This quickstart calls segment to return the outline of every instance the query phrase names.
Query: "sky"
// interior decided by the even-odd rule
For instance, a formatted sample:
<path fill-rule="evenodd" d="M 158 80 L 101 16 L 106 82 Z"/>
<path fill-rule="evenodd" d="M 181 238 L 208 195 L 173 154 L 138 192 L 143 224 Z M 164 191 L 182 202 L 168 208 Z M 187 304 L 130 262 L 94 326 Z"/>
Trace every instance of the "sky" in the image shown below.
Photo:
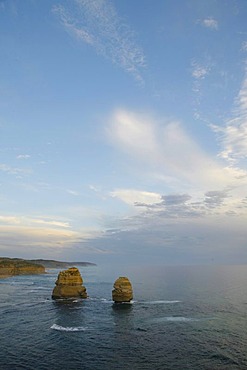
<path fill-rule="evenodd" d="M 0 256 L 56 259 L 113 264 L 238 264 L 247 262 L 247 5 L 246 0 L 41 0 L 0 0 Z"/>

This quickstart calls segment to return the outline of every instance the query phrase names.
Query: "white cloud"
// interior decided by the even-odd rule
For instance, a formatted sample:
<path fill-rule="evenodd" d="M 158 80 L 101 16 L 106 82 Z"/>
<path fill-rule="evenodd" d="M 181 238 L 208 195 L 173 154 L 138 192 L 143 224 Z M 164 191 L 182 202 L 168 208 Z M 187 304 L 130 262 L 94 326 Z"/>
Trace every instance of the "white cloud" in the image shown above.
<path fill-rule="evenodd" d="M 0 225 L 1 223 L 6 224 L 20 224 L 21 222 L 20 218 L 13 216 L 0 216 Z"/>
<path fill-rule="evenodd" d="M 134 205 L 137 202 L 144 203 L 148 205 L 155 203 L 160 202 L 161 198 L 160 194 L 152 192 L 143 191 L 139 191 L 134 189 L 118 189 L 110 193 L 111 196 L 117 198 L 130 205 Z"/>
<path fill-rule="evenodd" d="M 26 154 L 21 154 L 16 157 L 18 159 L 26 159 L 30 158 L 30 155 Z"/>
<path fill-rule="evenodd" d="M 10 225 L 6 226 L 0 225 L 0 233 L 1 231 L 0 240 L 0 244 L 1 248 L 5 246 L 6 243 L 18 252 L 19 247 L 23 247 L 28 246 L 45 248 L 43 247 L 50 247 L 54 248 L 58 247 L 60 248 L 65 246 L 69 243 L 72 243 L 78 236 L 78 234 L 72 231 L 67 231 L 59 229 L 49 228 L 39 228 L 24 226 L 16 226 Z"/>
<path fill-rule="evenodd" d="M 95 253 L 102 253 L 103 249 L 89 248 L 86 242 L 93 238 L 95 241 L 97 237 L 102 236 L 102 232 L 93 228 L 86 228 L 78 230 L 73 230 L 68 222 L 54 219 L 50 219 L 47 217 L 39 218 L 35 218 L 23 216 L 8 216 L 0 215 L 0 254 L 1 251 L 10 255 L 19 256 L 27 254 L 36 258 L 39 256 L 45 258 L 49 256 L 53 258 L 57 258 L 59 253 L 67 253 L 69 258 L 71 252 L 75 249 L 80 252 Z"/>
<path fill-rule="evenodd" d="M 68 193 L 74 196 L 78 196 L 80 194 L 78 192 L 73 190 L 67 189 L 67 193 Z"/>
<path fill-rule="evenodd" d="M 47 218 L 34 218 L 23 216 L 6 216 L 0 215 L 0 224 L 19 225 L 24 226 L 22 227 L 40 225 L 43 227 L 44 225 L 49 226 L 61 228 L 70 228 L 70 226 L 68 222 L 61 221 Z"/>
<path fill-rule="evenodd" d="M 210 70 L 211 69 L 207 66 L 200 65 L 200 64 L 195 61 L 192 61 L 192 77 L 194 77 L 196 79 L 203 79 L 209 74 Z"/>
<path fill-rule="evenodd" d="M 219 134 L 219 138 L 222 148 L 223 148 L 219 156 L 229 161 L 230 165 L 234 165 L 242 160 L 246 160 L 247 156 L 247 67 L 246 69 L 245 76 L 240 90 L 235 103 L 234 118 L 228 121 L 225 127 L 221 127 L 214 125 L 211 126 L 214 131 Z"/>
<path fill-rule="evenodd" d="M 113 145 L 117 148 L 128 154 L 130 158 L 134 159 L 143 165 L 142 170 L 150 175 L 151 170 L 159 172 L 161 176 L 176 178 L 180 182 L 182 187 L 189 186 L 195 187 L 200 186 L 204 189 L 212 188 L 221 190 L 222 187 L 234 185 L 240 181 L 246 175 L 245 171 L 235 168 L 231 168 L 207 154 L 199 146 L 185 131 L 179 122 L 174 121 L 162 122 L 146 116 L 122 110 L 119 110 L 114 113 L 108 128 L 108 133 Z"/>
<path fill-rule="evenodd" d="M 217 19 L 216 21 L 213 17 L 209 17 L 204 19 L 201 21 L 201 24 L 207 28 L 214 30 L 217 30 L 218 28 L 218 24 Z"/>
<path fill-rule="evenodd" d="M 247 51 L 247 41 L 245 41 L 242 43 L 242 47 L 241 50 L 243 51 Z"/>
<path fill-rule="evenodd" d="M 98 54 L 103 56 L 126 71 L 134 76 L 136 80 L 143 82 L 141 72 L 145 65 L 145 58 L 142 50 L 135 41 L 135 36 L 129 25 L 123 22 L 117 13 L 112 3 L 105 0 L 75 0 L 70 2 L 70 9 L 60 5 L 53 6 L 53 12 L 58 15 L 60 21 L 67 32 L 77 39 L 90 45 L 95 49 Z"/>
<path fill-rule="evenodd" d="M 31 170 L 29 169 L 18 168 L 9 166 L 9 165 L 4 164 L 0 164 L 0 171 L 6 172 L 7 174 L 14 175 L 28 174 L 31 173 Z"/>

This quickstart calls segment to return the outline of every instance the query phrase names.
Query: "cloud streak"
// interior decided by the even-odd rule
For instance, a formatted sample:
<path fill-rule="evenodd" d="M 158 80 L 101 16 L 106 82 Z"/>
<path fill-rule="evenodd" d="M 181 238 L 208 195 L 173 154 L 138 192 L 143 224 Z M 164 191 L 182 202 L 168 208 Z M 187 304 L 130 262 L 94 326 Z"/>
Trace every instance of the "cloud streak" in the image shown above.
<path fill-rule="evenodd" d="M 0 254 L 3 255 L 6 253 L 9 255 L 20 256 L 28 255 L 37 258 L 37 256 L 43 257 L 48 255 L 53 258 L 59 258 L 60 253 L 64 254 L 68 252 L 68 258 L 72 251 L 78 249 L 82 252 L 95 254 L 103 252 L 99 249 L 94 247 L 89 248 L 85 242 L 91 239 L 95 240 L 100 234 L 98 230 L 89 229 L 73 230 L 69 222 L 59 220 L 50 218 L 49 217 L 35 218 L 23 216 L 10 216 L 0 215 Z"/>
<path fill-rule="evenodd" d="M 230 164 L 232 166 L 244 160 L 246 166 L 247 150 L 247 66 L 245 72 L 245 76 L 240 90 L 235 102 L 235 108 L 233 112 L 234 117 L 226 123 L 226 127 L 220 127 L 215 125 L 211 125 L 212 129 L 219 135 L 219 140 L 223 149 L 222 150 L 219 155 L 222 158 L 226 159 Z"/>
<path fill-rule="evenodd" d="M 180 182 L 182 187 L 186 186 L 194 188 L 199 186 L 206 191 L 209 188 L 220 190 L 225 187 L 234 185 L 246 177 L 246 172 L 237 168 L 230 167 L 221 161 L 209 155 L 197 144 L 195 140 L 188 135 L 179 122 L 175 121 L 158 120 L 148 116 L 131 112 L 124 110 L 117 110 L 113 115 L 110 121 L 107 132 L 113 145 L 138 163 L 143 165 L 142 167 L 149 176 L 151 171 L 159 172 L 161 179 L 163 175 L 165 180 L 168 177 L 173 178 L 175 182 Z"/>
<path fill-rule="evenodd" d="M 70 8 L 59 5 L 53 6 L 53 11 L 58 17 L 65 30 L 73 37 L 91 46 L 96 50 L 97 54 L 109 59 L 112 63 L 117 65 L 130 74 L 138 81 L 143 83 L 142 72 L 146 65 L 144 53 L 135 40 L 135 35 L 130 26 L 119 17 L 112 3 L 104 0 L 75 0 L 70 3 Z"/>
<path fill-rule="evenodd" d="M 210 70 L 211 69 L 207 66 L 200 65 L 198 62 L 194 61 L 192 61 L 192 77 L 196 79 L 203 79 L 209 74 Z"/>
<path fill-rule="evenodd" d="M 0 171 L 4 172 L 10 175 L 26 175 L 31 173 L 32 171 L 29 169 L 13 167 L 5 164 L 0 164 Z"/>

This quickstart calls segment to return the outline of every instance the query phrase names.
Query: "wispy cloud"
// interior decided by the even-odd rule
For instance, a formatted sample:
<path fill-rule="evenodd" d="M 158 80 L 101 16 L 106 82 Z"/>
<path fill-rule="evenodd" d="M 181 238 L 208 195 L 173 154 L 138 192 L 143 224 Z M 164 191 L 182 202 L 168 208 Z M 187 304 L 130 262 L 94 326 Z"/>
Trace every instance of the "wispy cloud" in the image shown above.
<path fill-rule="evenodd" d="M 35 257 L 39 256 L 43 258 L 49 256 L 53 258 L 59 258 L 59 253 L 68 253 L 68 259 L 74 248 L 82 252 L 101 253 L 97 248 L 90 248 L 84 243 L 92 238 L 96 239 L 99 234 L 99 231 L 94 229 L 86 228 L 78 230 L 73 230 L 69 221 L 58 218 L 45 216 L 37 217 L 31 217 L 19 215 L 14 216 L 4 215 L 0 215 L 0 254 L 5 254 L 17 256 L 24 256 L 26 255 Z"/>
<path fill-rule="evenodd" d="M 146 65 L 145 58 L 143 51 L 136 41 L 134 33 L 130 26 L 119 17 L 116 10 L 110 1 L 102 0 L 75 0 L 70 2 L 70 8 L 62 5 L 57 5 L 53 7 L 53 11 L 59 18 L 66 31 L 72 36 L 94 48 L 98 54 L 108 59 L 113 63 L 119 66 L 134 77 L 138 81 L 143 82 L 142 71 Z"/>
<path fill-rule="evenodd" d="M 207 77 L 210 74 L 211 70 L 211 64 L 209 61 L 199 62 L 197 60 L 193 59 L 191 63 L 192 88 L 193 92 L 193 100 L 194 118 L 197 119 L 201 117 L 200 108 L 201 102 L 203 98 L 203 84 L 204 84 Z"/>
<path fill-rule="evenodd" d="M 21 154 L 16 157 L 18 159 L 26 159 L 30 158 L 30 155 L 26 154 Z"/>
<path fill-rule="evenodd" d="M 119 189 L 110 193 L 111 197 L 117 198 L 123 201 L 128 204 L 133 205 L 138 202 L 141 202 L 147 204 L 152 204 L 160 201 L 160 195 L 156 193 L 144 191 L 141 191 L 133 189 Z"/>
<path fill-rule="evenodd" d="M 227 260 L 242 262 L 246 260 L 246 233 L 245 229 L 246 219 L 237 217 L 219 217 L 216 215 L 209 218 L 199 217 L 194 213 L 185 207 L 179 209 L 183 213 L 176 217 L 176 210 L 179 211 L 178 205 L 170 206 L 168 210 L 163 212 L 151 211 L 143 213 L 137 217 L 136 216 L 125 220 L 126 226 L 121 225 L 121 229 L 112 229 L 107 231 L 104 236 L 103 240 L 106 245 L 111 246 L 114 251 L 121 254 L 121 260 L 128 262 L 132 261 L 140 263 L 143 250 L 145 250 L 145 255 L 149 262 L 153 259 L 157 262 L 174 263 L 210 263 L 213 258 L 215 262 Z M 91 240 L 90 245 L 97 245 L 97 241 Z M 199 215 L 202 213 L 199 209 Z"/>
<path fill-rule="evenodd" d="M 234 117 L 226 123 L 226 127 L 215 126 L 217 125 L 211 125 L 212 129 L 219 135 L 219 140 L 223 149 L 220 153 L 220 157 L 226 159 L 232 166 L 235 165 L 241 161 L 247 159 L 247 69 L 246 67 L 245 76 L 241 88 L 235 102 L 235 108 L 233 113 Z"/>
<path fill-rule="evenodd" d="M 196 79 L 203 79 L 208 75 L 210 71 L 210 67 L 205 65 L 202 65 L 197 62 L 193 60 L 191 66 L 192 64 L 192 77 Z"/>
<path fill-rule="evenodd" d="M 69 189 L 66 190 L 68 194 L 70 194 L 74 196 L 78 196 L 79 194 L 77 191 Z"/>
<path fill-rule="evenodd" d="M 175 218 L 178 219 L 206 218 L 221 214 L 225 216 L 231 214 L 232 216 L 236 214 L 243 216 L 246 214 L 246 209 L 240 212 L 239 209 L 243 203 L 243 199 L 240 197 L 233 197 L 233 191 L 224 189 L 226 190 L 208 191 L 200 196 L 196 196 L 188 194 L 178 194 L 160 195 L 160 201 L 152 204 L 142 203 L 136 203 L 135 206 L 138 207 L 145 208 L 145 218 L 149 217 L 153 218 L 168 219 L 170 220 Z"/>
<path fill-rule="evenodd" d="M 247 41 L 245 41 L 242 43 L 242 47 L 241 50 L 243 51 L 247 51 Z"/>
<path fill-rule="evenodd" d="M 19 175 L 30 174 L 32 171 L 30 169 L 26 169 L 14 167 L 4 164 L 0 164 L 0 171 L 5 172 L 10 175 Z"/>
<path fill-rule="evenodd" d="M 209 17 L 199 21 L 200 24 L 205 27 L 213 30 L 217 30 L 218 28 L 218 21 L 212 17 Z"/>
<path fill-rule="evenodd" d="M 168 176 L 181 182 L 181 186 L 188 186 L 195 187 L 199 186 L 203 189 L 213 188 L 220 191 L 223 187 L 233 185 L 246 175 L 245 171 L 235 168 L 230 168 L 222 162 L 207 154 L 196 142 L 193 138 L 188 135 L 180 123 L 175 121 L 158 120 L 146 115 L 138 114 L 124 110 L 119 110 L 114 113 L 108 128 L 108 134 L 113 145 L 119 150 L 128 155 L 131 159 L 143 164 L 142 171 L 147 172 L 149 176 L 152 170 L 160 173 L 160 179 L 163 175 L 165 180 Z"/>
<path fill-rule="evenodd" d="M 0 215 L 0 224 L 18 225 L 27 226 L 35 226 L 39 225 L 43 227 L 44 225 L 49 226 L 61 228 L 70 228 L 70 226 L 68 222 L 61 221 L 48 218 L 34 218 L 23 216 L 6 216 Z"/>

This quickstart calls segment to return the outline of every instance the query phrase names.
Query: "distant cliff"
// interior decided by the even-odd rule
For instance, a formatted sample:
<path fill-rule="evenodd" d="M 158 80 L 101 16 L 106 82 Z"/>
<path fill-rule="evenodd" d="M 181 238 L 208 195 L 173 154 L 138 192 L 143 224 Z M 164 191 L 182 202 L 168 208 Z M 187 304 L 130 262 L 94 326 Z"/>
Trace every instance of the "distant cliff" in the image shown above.
<path fill-rule="evenodd" d="M 47 268 L 67 268 L 75 266 L 96 266 L 96 264 L 88 262 L 68 262 L 52 260 L 40 259 L 31 259 L 33 260 L 28 260 L 29 262 L 37 264 L 40 264 Z"/>
<path fill-rule="evenodd" d="M 68 268 L 72 266 L 95 266 L 95 263 L 85 262 L 67 262 L 52 260 L 39 259 L 25 260 L 27 259 L 14 258 L 0 257 L 0 278 L 3 277 L 16 275 L 35 274 L 40 274 L 45 273 L 45 268 Z"/>
<path fill-rule="evenodd" d="M 3 277 L 17 275 L 21 275 L 40 274 L 45 273 L 45 268 L 43 265 L 32 263 L 28 261 L 23 259 L 13 258 L 1 258 L 0 256 L 0 277 Z"/>

